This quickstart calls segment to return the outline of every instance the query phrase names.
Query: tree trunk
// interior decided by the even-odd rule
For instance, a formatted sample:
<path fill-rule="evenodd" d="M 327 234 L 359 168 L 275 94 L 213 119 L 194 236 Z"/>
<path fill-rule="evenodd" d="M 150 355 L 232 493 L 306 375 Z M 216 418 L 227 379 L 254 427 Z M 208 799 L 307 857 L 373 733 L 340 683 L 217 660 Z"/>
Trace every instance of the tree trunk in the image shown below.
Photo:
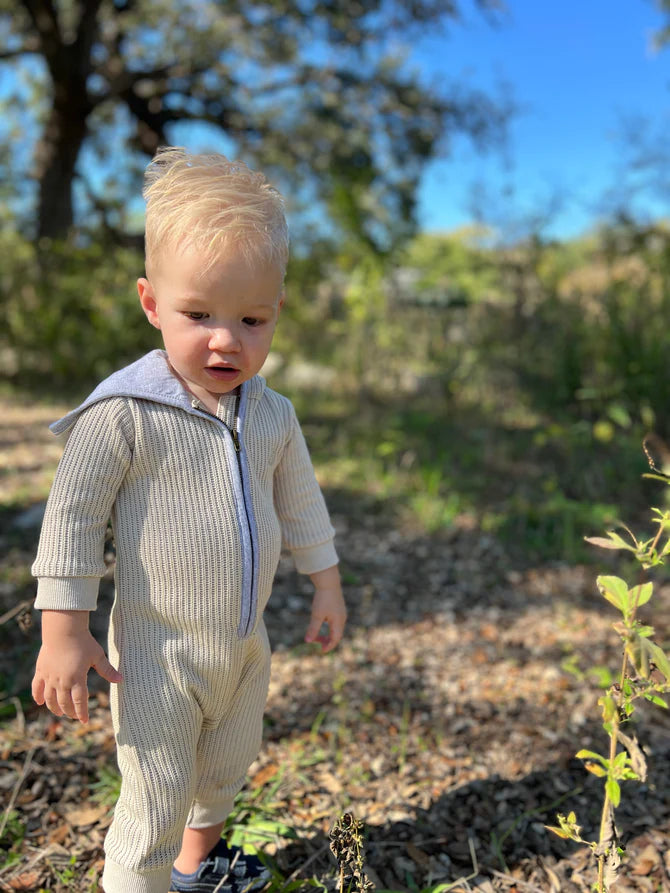
<path fill-rule="evenodd" d="M 50 0 L 22 0 L 22 4 L 33 22 L 53 86 L 52 104 L 43 133 L 36 150 L 35 163 L 35 174 L 39 184 L 38 216 L 36 234 L 37 238 L 48 237 L 56 239 L 65 238 L 73 223 L 73 207 L 72 190 L 77 162 L 87 130 L 87 120 L 93 108 L 87 87 L 87 81 L 92 68 L 91 55 L 93 43 L 98 31 L 98 14 L 102 0 L 78 0 L 80 16 L 75 40 L 65 39 L 60 20 L 58 6 Z"/>
<path fill-rule="evenodd" d="M 37 153 L 39 192 L 37 238 L 47 237 L 55 239 L 65 239 L 73 223 L 73 184 L 78 157 L 87 131 L 86 118 L 88 113 L 82 114 L 81 105 L 64 97 L 55 97 Z"/>

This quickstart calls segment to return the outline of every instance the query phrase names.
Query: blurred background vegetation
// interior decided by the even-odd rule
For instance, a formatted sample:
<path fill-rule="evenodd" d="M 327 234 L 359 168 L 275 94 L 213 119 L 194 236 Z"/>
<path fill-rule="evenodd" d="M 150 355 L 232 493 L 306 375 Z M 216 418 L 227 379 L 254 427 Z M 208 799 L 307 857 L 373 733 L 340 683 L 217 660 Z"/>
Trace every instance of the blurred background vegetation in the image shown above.
<path fill-rule="evenodd" d="M 513 103 L 457 85 L 427 85 L 388 50 L 397 41 L 458 20 L 458 6 L 429 0 L 411 2 L 171 2 L 156 0 L 0 0 L 0 67 L 16 81 L 3 97 L 4 127 L 0 158 L 3 204 L 0 240 L 0 292 L 5 318 L 0 333 L 0 375 L 5 388 L 22 399 L 74 401 L 106 374 L 159 344 L 136 304 L 135 280 L 142 272 L 140 173 L 157 147 L 175 141 L 176 125 L 203 123 L 230 141 L 230 152 L 265 170 L 292 200 L 293 257 L 288 278 L 288 298 L 268 370 L 270 383 L 294 396 L 324 480 L 330 487 L 365 493 L 404 523 L 438 534 L 460 525 L 502 536 L 522 559 L 583 559 L 582 536 L 644 509 L 653 493 L 639 478 L 646 466 L 640 443 L 650 430 L 661 468 L 670 434 L 670 354 L 665 323 L 670 315 L 670 226 L 661 220 L 643 223 L 623 210 L 586 236 L 558 241 L 531 229 L 512 241 L 484 222 L 458 232 L 430 235 L 416 230 L 416 192 L 425 165 L 459 134 L 481 149 L 502 144 Z M 17 177 L 18 159 L 32 158 L 31 178 Z M 495 15 L 497 0 L 479 0 L 482 15 Z"/>

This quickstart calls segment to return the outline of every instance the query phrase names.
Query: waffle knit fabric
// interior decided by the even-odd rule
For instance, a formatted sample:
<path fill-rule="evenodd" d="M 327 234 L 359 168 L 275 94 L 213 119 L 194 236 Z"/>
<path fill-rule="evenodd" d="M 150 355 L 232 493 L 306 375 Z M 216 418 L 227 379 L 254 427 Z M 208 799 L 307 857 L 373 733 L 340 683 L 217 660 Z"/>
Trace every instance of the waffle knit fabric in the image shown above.
<path fill-rule="evenodd" d="M 110 620 L 109 657 L 125 678 L 111 689 L 111 706 L 123 787 L 105 844 L 106 860 L 103 884 L 106 893 L 166 893 L 184 826 L 205 827 L 224 820 L 260 746 L 271 653 L 261 614 L 270 595 L 282 543 L 292 552 L 298 571 L 309 574 L 336 564 L 332 527 L 292 405 L 257 376 L 242 385 L 241 393 L 221 396 L 216 417 L 205 410 L 173 376 L 163 351 L 155 351 L 103 382 L 82 406 L 51 427 L 57 433 L 70 432 L 49 498 L 33 572 L 38 579 L 38 609 L 95 610 L 100 576 L 104 573 L 104 540 L 108 518 L 112 518 L 117 554 L 116 595 Z"/>

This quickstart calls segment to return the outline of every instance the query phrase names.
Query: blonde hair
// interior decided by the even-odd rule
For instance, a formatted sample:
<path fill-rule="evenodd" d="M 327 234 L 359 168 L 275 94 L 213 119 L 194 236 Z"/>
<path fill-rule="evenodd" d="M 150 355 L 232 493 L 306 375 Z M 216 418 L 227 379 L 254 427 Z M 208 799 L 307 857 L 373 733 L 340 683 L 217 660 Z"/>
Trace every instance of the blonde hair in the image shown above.
<path fill-rule="evenodd" d="M 161 254 L 167 251 L 178 251 L 185 246 L 194 247 L 203 253 L 203 272 L 213 265 L 222 252 L 231 248 L 242 253 L 249 261 L 261 263 L 276 263 L 284 273 L 287 265 L 289 237 L 282 196 L 268 182 L 263 174 L 253 171 L 242 162 L 229 160 L 221 154 L 191 154 L 179 147 L 165 147 L 158 151 L 147 168 L 143 193 L 146 203 L 145 246 L 147 275 Z"/>

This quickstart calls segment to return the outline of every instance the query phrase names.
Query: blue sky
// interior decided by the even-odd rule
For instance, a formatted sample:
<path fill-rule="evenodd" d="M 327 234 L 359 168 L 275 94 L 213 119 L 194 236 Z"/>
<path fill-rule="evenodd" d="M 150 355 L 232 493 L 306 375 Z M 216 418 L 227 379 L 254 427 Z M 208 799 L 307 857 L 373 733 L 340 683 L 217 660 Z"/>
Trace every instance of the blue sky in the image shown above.
<path fill-rule="evenodd" d="M 567 237 L 585 232 L 607 214 L 608 202 L 627 196 L 626 188 L 635 182 L 627 162 L 632 150 L 624 135 L 625 122 L 634 121 L 633 130 L 659 139 L 667 156 L 667 190 L 663 197 L 649 189 L 636 194 L 633 207 L 638 216 L 670 216 L 670 45 L 660 52 L 653 49 L 653 36 L 664 20 L 651 0 L 504 0 L 506 12 L 498 16 L 496 28 L 476 9 L 475 0 L 461 0 L 464 21 L 450 24 L 447 32 L 416 40 L 413 34 L 410 60 L 428 81 L 470 86 L 495 95 L 504 84 L 519 110 L 510 122 L 505 150 L 480 155 L 466 138 L 455 137 L 447 156 L 430 163 L 419 191 L 419 220 L 423 230 L 449 231 L 473 222 L 473 195 L 487 220 L 514 238 L 532 226 L 528 221 L 543 220 L 546 234 Z M 197 147 L 197 134 L 208 144 L 213 143 L 210 132 L 189 126 L 188 132 L 177 126 L 170 138 Z M 15 84 L 10 67 L 0 70 L 0 98 Z"/>
<path fill-rule="evenodd" d="M 663 20 L 651 0 L 507 0 L 508 12 L 494 29 L 472 6 L 465 12 L 463 25 L 451 28 L 449 34 L 422 40 L 413 50 L 413 58 L 429 76 L 464 82 L 495 92 L 501 82 L 508 85 L 519 110 L 510 124 L 507 150 L 486 156 L 478 155 L 466 140 L 456 139 L 450 159 L 432 162 L 421 187 L 419 209 L 424 230 L 449 230 L 472 221 L 471 198 L 475 182 L 491 217 L 516 221 L 521 226 L 533 214 L 549 216 L 548 232 L 560 236 L 575 235 L 589 228 L 603 215 L 603 199 L 608 192 L 620 193 L 627 179 L 622 173 L 630 146 L 623 135 L 625 120 L 647 121 L 652 132 L 670 134 L 670 47 L 655 52 L 651 39 Z M 636 209 L 641 214 L 670 216 L 668 205 L 650 194 L 638 195 Z M 560 209 L 550 211 L 556 200 Z"/>

